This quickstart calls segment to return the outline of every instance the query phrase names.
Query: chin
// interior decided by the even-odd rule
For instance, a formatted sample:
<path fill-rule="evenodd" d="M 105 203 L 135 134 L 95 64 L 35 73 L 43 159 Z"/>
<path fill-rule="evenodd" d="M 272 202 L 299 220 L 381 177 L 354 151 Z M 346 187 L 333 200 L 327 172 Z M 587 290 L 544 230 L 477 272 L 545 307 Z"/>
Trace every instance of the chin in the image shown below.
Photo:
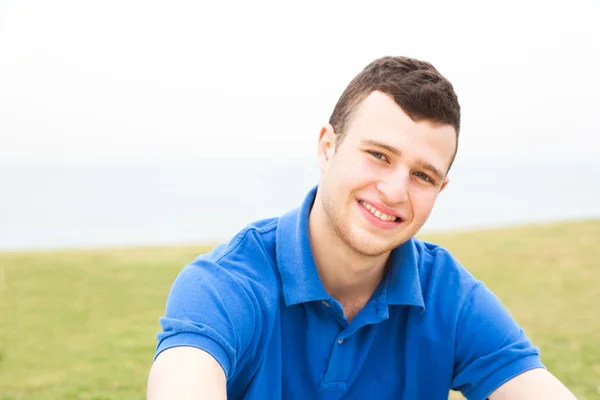
<path fill-rule="evenodd" d="M 392 238 L 386 238 L 372 234 L 371 232 L 355 232 L 352 234 L 348 244 L 358 253 L 365 256 L 369 256 L 373 257 L 382 255 L 389 252 L 404 242 L 405 241 L 398 237 Z"/>

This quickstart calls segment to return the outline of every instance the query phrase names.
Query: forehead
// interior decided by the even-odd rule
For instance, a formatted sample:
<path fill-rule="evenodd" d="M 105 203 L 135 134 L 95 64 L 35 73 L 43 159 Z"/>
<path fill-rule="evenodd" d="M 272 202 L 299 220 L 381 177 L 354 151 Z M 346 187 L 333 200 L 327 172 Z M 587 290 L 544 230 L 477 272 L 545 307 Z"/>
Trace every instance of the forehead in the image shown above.
<path fill-rule="evenodd" d="M 428 161 L 442 169 L 447 168 L 454 154 L 456 146 L 456 130 L 450 125 L 433 123 L 425 120 L 413 121 L 389 95 L 376 91 L 367 96 L 356 108 L 350 119 L 346 133 L 350 141 L 357 142 L 363 142 L 369 140 L 375 140 L 396 148 L 403 154 Z"/>

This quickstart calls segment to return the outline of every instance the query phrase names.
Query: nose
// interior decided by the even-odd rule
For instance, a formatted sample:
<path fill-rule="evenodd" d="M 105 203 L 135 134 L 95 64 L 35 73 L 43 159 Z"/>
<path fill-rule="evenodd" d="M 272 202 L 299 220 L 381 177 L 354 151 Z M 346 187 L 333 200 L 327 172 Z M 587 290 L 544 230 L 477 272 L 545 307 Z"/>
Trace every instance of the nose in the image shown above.
<path fill-rule="evenodd" d="M 409 172 L 404 169 L 400 169 L 389 174 L 382 179 L 378 181 L 377 189 L 385 198 L 388 203 L 393 204 L 402 203 L 408 201 L 409 197 Z"/>

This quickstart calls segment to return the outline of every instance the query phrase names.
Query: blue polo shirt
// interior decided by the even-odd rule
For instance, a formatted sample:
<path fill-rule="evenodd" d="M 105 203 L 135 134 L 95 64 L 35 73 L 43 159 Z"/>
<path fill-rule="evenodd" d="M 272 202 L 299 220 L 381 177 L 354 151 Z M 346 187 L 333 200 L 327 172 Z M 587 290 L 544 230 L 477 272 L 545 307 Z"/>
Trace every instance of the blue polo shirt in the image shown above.
<path fill-rule="evenodd" d="M 207 351 L 219 362 L 226 374 L 228 399 L 447 399 L 449 389 L 459 390 L 470 399 L 484 399 L 504 382 L 527 370 L 543 367 L 539 353 L 495 295 L 471 275 L 442 247 L 415 239 L 410 240 L 392 252 L 389 272 L 366 305 L 350 323 L 345 319 L 341 305 L 326 292 L 320 280 L 314 261 L 308 237 L 308 217 L 316 192 L 316 186 L 308 194 L 300 207 L 280 217 L 258 221 L 247 226 L 230 241 L 199 257 L 180 272 L 170 290 L 165 315 L 160 320 L 161 325 L 155 357 L 166 349 L 178 346 L 193 346 Z"/>

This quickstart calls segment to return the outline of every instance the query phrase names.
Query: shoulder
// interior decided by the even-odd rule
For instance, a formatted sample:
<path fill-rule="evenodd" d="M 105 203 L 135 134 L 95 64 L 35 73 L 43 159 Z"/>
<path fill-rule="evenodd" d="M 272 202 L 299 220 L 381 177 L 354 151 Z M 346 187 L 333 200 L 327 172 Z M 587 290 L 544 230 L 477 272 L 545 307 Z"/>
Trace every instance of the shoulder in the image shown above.
<path fill-rule="evenodd" d="M 247 354 L 252 354 L 264 332 L 273 322 L 279 302 L 279 286 L 275 271 L 274 242 L 277 220 L 264 220 L 249 225 L 243 229 L 228 242 L 217 246 L 210 252 L 200 255 L 177 275 L 170 289 L 164 316 L 160 318 L 161 330 L 157 336 L 158 342 L 155 358 L 161 352 L 171 347 L 184 346 L 197 347 L 210 353 L 221 365 L 229 379 L 245 361 Z"/>
<path fill-rule="evenodd" d="M 414 247 L 417 254 L 417 259 L 419 275 L 423 292 L 424 300 L 430 306 L 434 303 L 439 305 L 443 305 L 445 309 L 445 313 L 448 312 L 448 306 L 454 306 L 457 313 L 468 299 L 474 290 L 484 284 L 466 269 L 449 250 L 440 245 L 417 239 L 413 239 L 414 243 Z"/>
<path fill-rule="evenodd" d="M 248 225 L 238 232 L 229 242 L 218 245 L 209 252 L 198 256 L 187 268 L 202 276 L 208 283 L 212 281 L 220 285 L 229 285 L 234 290 L 242 289 L 253 298 L 258 298 L 259 302 L 266 293 L 276 293 L 278 284 L 275 250 L 276 229 L 278 224 L 278 218 L 272 218 L 254 222 Z"/>
<path fill-rule="evenodd" d="M 452 388 L 460 391 L 469 398 L 484 398 L 493 390 L 512 377 L 529 369 L 543 367 L 539 359 L 539 349 L 535 347 L 498 297 L 481 281 L 477 279 L 446 249 L 438 245 L 422 241 L 415 241 L 415 250 L 418 256 L 419 272 L 426 305 L 426 314 L 436 322 L 436 327 L 443 332 L 454 353 L 453 362 L 454 368 Z"/>
<path fill-rule="evenodd" d="M 246 263 L 252 263 L 259 260 L 261 256 L 264 258 L 274 253 L 276 232 L 279 220 L 277 217 L 253 222 L 247 225 L 231 238 L 228 242 L 217 245 L 209 252 L 199 256 L 195 261 L 207 261 L 219 264 L 231 262 L 242 254 L 246 255 Z"/>
<path fill-rule="evenodd" d="M 506 311 L 499 298 L 486 286 L 484 282 L 478 279 L 446 248 L 440 245 L 415 239 L 414 245 L 425 309 L 425 314 L 429 320 L 434 320 L 437 328 L 444 332 L 448 340 L 457 340 L 460 335 L 464 333 L 465 321 L 470 321 L 469 326 L 475 326 L 478 322 L 482 323 L 489 318 L 488 312 L 497 311 L 504 315 Z M 498 324 L 495 329 L 503 329 L 506 324 Z"/>

